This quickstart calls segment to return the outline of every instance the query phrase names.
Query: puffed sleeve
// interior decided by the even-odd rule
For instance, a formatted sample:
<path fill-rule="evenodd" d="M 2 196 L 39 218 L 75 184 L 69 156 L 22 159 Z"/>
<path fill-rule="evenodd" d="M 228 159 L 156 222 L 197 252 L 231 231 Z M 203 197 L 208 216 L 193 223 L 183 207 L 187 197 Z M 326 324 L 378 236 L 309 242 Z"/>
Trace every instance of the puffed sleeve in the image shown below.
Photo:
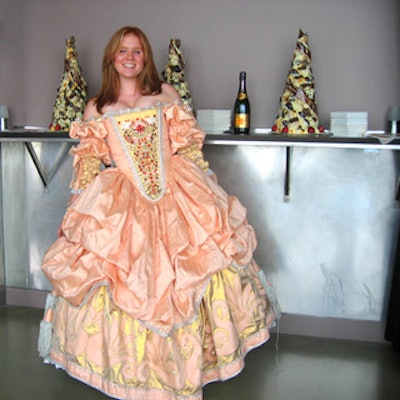
<path fill-rule="evenodd" d="M 174 105 L 168 107 L 165 112 L 167 127 L 171 144 L 172 154 L 177 153 L 192 161 L 198 165 L 202 170 L 207 171 L 209 168 L 209 163 L 204 160 L 204 156 L 202 151 L 203 143 L 205 135 L 204 131 L 199 127 L 196 120 L 191 112 L 182 105 Z"/>
<path fill-rule="evenodd" d="M 108 134 L 102 122 L 93 119 L 86 122 L 80 122 L 76 121 L 71 124 L 70 137 L 74 139 L 79 139 L 79 143 L 71 149 L 70 153 L 73 157 L 73 163 L 74 175 L 71 184 L 71 188 L 73 192 L 78 193 L 86 188 L 100 172 L 102 165 L 111 165 L 111 159 L 110 152 L 105 139 Z"/>

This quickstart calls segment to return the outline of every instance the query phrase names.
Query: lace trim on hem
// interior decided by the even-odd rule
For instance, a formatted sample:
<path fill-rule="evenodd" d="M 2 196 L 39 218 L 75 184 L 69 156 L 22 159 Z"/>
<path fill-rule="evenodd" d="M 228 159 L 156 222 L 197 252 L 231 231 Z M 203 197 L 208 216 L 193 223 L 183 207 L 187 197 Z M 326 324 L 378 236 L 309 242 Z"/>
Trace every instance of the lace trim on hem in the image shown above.
<path fill-rule="evenodd" d="M 174 324 L 168 332 L 162 330 L 153 325 L 152 323 L 139 318 L 136 319 L 146 328 L 150 330 L 162 337 L 166 338 L 170 336 L 178 329 L 193 323 L 198 316 L 201 303 L 204 297 L 206 291 L 213 277 L 209 277 L 203 284 L 195 303 L 193 316 L 189 320 Z M 268 284 L 263 270 L 260 269 L 259 276 L 261 282 L 264 288 L 274 313 L 276 321 L 280 318 L 281 311 L 274 289 Z M 88 303 L 95 290 L 100 287 L 105 286 L 108 294 L 114 302 L 110 288 L 109 282 L 103 281 L 92 286 L 92 288 L 87 292 L 79 306 L 73 306 L 70 302 L 69 304 L 73 307 L 78 308 Z M 238 264 L 231 262 L 226 268 L 231 267 L 244 270 L 249 266 L 239 266 Z M 223 268 L 215 273 L 221 272 L 224 268 Z M 122 310 L 123 310 L 117 303 L 116 305 Z M 130 314 L 124 310 L 128 315 Z M 57 301 L 56 297 L 54 301 Z"/>
<path fill-rule="evenodd" d="M 248 268 L 250 264 L 241 265 L 235 262 L 236 261 L 231 261 L 230 265 L 239 270 L 246 270 Z"/>
<path fill-rule="evenodd" d="M 267 296 L 273 310 L 275 317 L 276 320 L 279 320 L 281 316 L 281 310 L 277 297 L 275 290 L 267 281 L 264 271 L 260 269 L 258 274 Z"/>
<path fill-rule="evenodd" d="M 182 322 L 178 324 L 174 324 L 169 332 L 164 332 L 156 328 L 149 323 L 145 321 L 138 319 L 138 320 L 142 325 L 156 333 L 160 336 L 166 338 L 170 336 L 177 330 L 187 325 L 190 325 L 198 318 L 200 306 L 203 299 L 205 293 L 212 278 L 209 278 L 204 284 L 196 301 L 195 304 L 193 317 L 187 321 Z"/>
<path fill-rule="evenodd" d="M 72 188 L 70 192 L 72 193 L 70 194 L 78 194 L 78 195 L 82 193 L 83 191 L 83 189 L 76 189 Z"/>
<path fill-rule="evenodd" d="M 194 322 L 194 321 L 198 316 L 200 305 L 205 293 L 212 278 L 209 278 L 204 284 L 197 299 L 195 303 L 195 311 L 193 316 L 190 320 L 177 324 L 173 325 L 169 332 L 163 331 L 157 328 L 149 322 L 143 320 L 138 318 L 137 319 L 145 328 L 150 330 L 160 336 L 165 338 L 170 336 L 178 329 L 184 326 L 189 325 Z M 108 294 L 114 303 L 114 301 L 110 288 L 109 282 L 103 281 L 104 282 L 99 282 L 92 286 L 92 288 L 87 292 L 82 301 L 80 305 L 75 306 L 68 301 L 68 299 L 64 298 L 69 303 L 71 307 L 79 308 L 88 303 L 95 290 L 100 287 L 105 286 Z M 118 308 L 130 315 L 127 311 L 123 310 L 117 303 Z M 129 316 L 133 319 L 135 317 Z"/>
<path fill-rule="evenodd" d="M 45 316 L 44 318 L 48 317 L 50 320 L 43 319 L 40 323 L 37 347 L 38 352 L 39 356 L 43 358 L 45 362 L 48 358 L 50 353 L 51 347 L 52 337 L 54 324 L 52 318 L 52 312 L 55 308 L 57 303 L 57 297 L 50 293 L 46 296 L 45 310 L 44 312 Z"/>

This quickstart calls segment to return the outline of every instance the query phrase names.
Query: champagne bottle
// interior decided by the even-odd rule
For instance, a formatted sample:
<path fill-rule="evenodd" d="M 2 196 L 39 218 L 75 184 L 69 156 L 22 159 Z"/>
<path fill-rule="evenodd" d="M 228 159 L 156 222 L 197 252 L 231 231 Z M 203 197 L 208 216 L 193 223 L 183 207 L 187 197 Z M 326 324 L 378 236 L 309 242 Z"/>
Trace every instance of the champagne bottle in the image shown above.
<path fill-rule="evenodd" d="M 233 126 L 235 134 L 249 134 L 250 128 L 250 104 L 246 89 L 246 72 L 241 71 L 239 75 L 239 89 L 237 97 L 235 102 L 234 109 L 234 126 Z"/>

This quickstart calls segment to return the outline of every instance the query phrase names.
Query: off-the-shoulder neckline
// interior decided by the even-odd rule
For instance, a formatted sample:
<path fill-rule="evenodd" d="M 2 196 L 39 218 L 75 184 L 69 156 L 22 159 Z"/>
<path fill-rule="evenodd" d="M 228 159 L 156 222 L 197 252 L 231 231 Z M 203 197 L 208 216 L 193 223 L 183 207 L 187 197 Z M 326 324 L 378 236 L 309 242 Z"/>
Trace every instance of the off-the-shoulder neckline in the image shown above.
<path fill-rule="evenodd" d="M 115 111 L 108 111 L 96 119 L 99 120 L 124 114 L 141 111 L 145 111 L 155 109 L 165 108 L 175 106 L 180 106 L 184 107 L 184 104 L 183 104 L 177 100 L 172 103 L 166 103 L 158 102 L 155 104 L 150 106 L 144 107 L 139 107 L 127 108 Z"/>
<path fill-rule="evenodd" d="M 128 113 L 140 111 L 144 111 L 153 109 L 166 108 L 176 106 L 184 107 L 186 110 L 187 106 L 179 100 L 175 100 L 174 102 L 170 103 L 164 103 L 158 102 L 152 106 L 144 107 L 139 107 L 127 108 L 116 111 L 108 111 L 103 114 L 99 116 L 92 116 L 82 122 L 98 121 L 123 114 Z"/>

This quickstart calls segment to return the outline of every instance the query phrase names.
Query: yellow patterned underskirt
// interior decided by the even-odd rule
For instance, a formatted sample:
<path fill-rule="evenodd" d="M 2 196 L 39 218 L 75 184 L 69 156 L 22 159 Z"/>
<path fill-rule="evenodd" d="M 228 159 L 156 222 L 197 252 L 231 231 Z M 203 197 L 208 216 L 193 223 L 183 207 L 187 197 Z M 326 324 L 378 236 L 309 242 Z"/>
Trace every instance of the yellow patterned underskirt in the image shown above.
<path fill-rule="evenodd" d="M 106 286 L 100 286 L 93 291 L 89 301 L 79 307 L 75 307 L 59 296 L 53 314 L 54 327 L 49 361 L 63 368 L 72 376 L 116 398 L 132 399 L 143 398 L 143 394 L 152 392 L 157 400 L 183 399 L 202 400 L 202 386 L 216 380 L 225 380 L 237 374 L 244 367 L 244 358 L 247 352 L 265 342 L 269 337 L 269 328 L 275 321 L 274 305 L 266 297 L 265 285 L 256 264 L 251 264 L 248 268 L 240 269 L 231 266 L 214 275 L 199 306 L 197 314 L 187 325 L 179 327 L 167 337 L 160 336 L 116 307 Z"/>

